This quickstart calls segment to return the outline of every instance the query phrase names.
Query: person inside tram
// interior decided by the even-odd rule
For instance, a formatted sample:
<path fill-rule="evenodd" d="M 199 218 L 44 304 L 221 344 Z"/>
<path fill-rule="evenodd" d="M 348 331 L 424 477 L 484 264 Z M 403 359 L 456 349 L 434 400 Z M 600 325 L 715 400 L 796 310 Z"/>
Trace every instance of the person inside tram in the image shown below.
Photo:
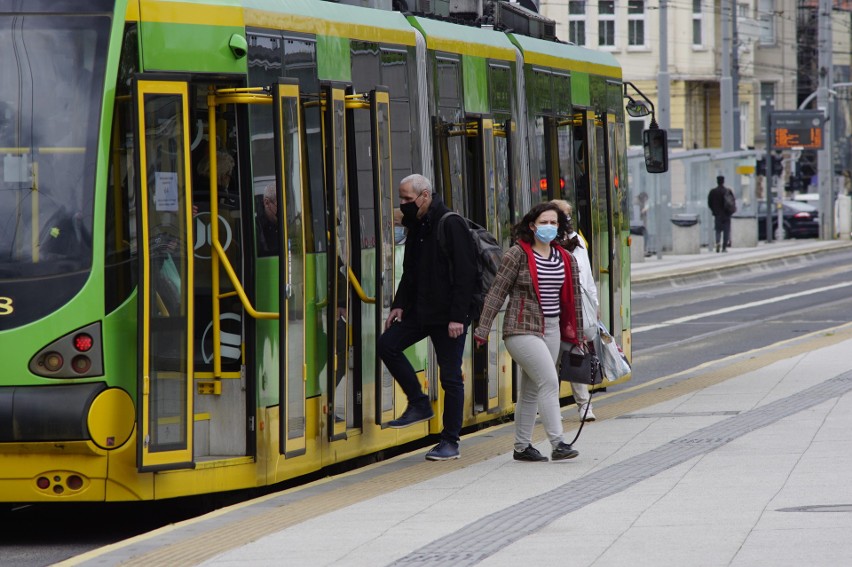
<path fill-rule="evenodd" d="M 263 256 L 278 255 L 280 234 L 277 199 L 275 185 L 271 183 L 264 187 L 261 205 L 256 215 L 256 233 L 258 248 L 258 255 Z"/>

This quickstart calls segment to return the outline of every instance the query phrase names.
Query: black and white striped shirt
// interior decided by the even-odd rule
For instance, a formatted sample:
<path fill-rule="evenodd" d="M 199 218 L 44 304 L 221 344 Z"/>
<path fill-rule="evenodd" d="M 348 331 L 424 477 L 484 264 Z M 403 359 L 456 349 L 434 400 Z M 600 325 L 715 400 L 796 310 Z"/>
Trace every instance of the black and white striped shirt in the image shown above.
<path fill-rule="evenodd" d="M 560 291 L 565 279 L 565 269 L 562 257 L 556 249 L 551 246 L 551 253 L 549 258 L 545 258 L 534 252 L 534 256 L 536 263 L 540 298 L 542 312 L 545 317 L 552 317 L 559 316 L 560 312 Z"/>

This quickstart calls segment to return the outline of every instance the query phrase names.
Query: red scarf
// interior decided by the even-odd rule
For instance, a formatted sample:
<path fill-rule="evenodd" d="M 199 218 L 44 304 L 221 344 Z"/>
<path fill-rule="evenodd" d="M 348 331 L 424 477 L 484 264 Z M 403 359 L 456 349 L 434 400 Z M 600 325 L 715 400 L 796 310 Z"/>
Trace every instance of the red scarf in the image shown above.
<path fill-rule="evenodd" d="M 573 283 L 573 275 L 571 271 L 571 260 L 568 251 L 559 245 L 554 243 L 552 247 L 559 251 L 562 257 L 565 270 L 565 278 L 560 293 L 560 330 L 561 340 L 567 342 L 578 345 L 581 343 L 577 332 L 578 328 Z M 537 299 L 541 306 L 541 302 L 536 263 L 533 254 L 532 246 L 524 241 L 519 239 L 518 243 L 527 255 L 528 265 L 531 275 Z"/>

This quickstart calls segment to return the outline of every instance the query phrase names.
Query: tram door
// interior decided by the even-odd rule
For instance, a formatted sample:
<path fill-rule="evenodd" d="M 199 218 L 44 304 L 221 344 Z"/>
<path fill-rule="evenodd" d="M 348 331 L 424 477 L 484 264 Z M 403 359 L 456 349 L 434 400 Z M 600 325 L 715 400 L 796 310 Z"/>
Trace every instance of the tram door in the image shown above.
<path fill-rule="evenodd" d="M 612 310 L 609 325 L 610 332 L 615 337 L 620 337 L 629 313 L 624 313 L 623 306 L 625 285 L 629 285 L 629 274 L 624 274 L 624 258 L 629 258 L 630 251 L 626 244 L 629 233 L 629 217 L 627 211 L 626 164 L 623 158 L 625 154 L 624 139 L 624 127 L 616 122 L 616 116 L 610 113 L 606 115 L 605 130 L 606 172 L 609 218 L 610 276 L 610 304 Z"/>
<path fill-rule="evenodd" d="M 606 321 L 604 314 L 608 306 L 605 297 L 600 291 L 604 284 L 600 278 L 607 273 L 601 269 L 601 222 L 606 220 L 606 200 L 603 201 L 603 215 L 600 210 L 601 202 L 597 189 L 598 171 L 596 159 L 598 155 L 597 149 L 594 111 L 585 110 L 575 116 L 573 147 L 575 205 L 574 226 L 585 238 L 589 246 L 589 256 L 593 276 L 598 285 L 602 321 Z"/>
<path fill-rule="evenodd" d="M 491 117 L 478 117 L 467 120 L 476 125 L 475 132 L 478 136 L 469 139 L 469 154 L 473 159 L 468 170 L 471 176 L 468 186 L 471 190 L 470 200 L 472 204 L 473 220 L 486 228 L 493 234 L 499 234 L 499 218 L 497 195 L 497 187 L 498 179 L 496 165 L 494 123 Z M 492 325 L 486 349 L 473 349 L 473 380 L 474 412 L 488 411 L 498 407 L 499 378 L 498 371 L 500 345 L 496 325 Z M 504 155 L 500 156 L 500 161 L 506 160 L 508 156 Z"/>
<path fill-rule="evenodd" d="M 277 284 L 279 296 L 279 335 L 280 339 L 279 376 L 279 452 L 288 457 L 304 454 L 306 447 L 306 345 L 304 340 L 305 326 L 305 256 L 302 199 L 302 169 L 303 157 L 299 83 L 293 79 L 281 79 L 273 87 L 273 111 L 277 209 L 280 238 L 277 248 L 279 253 L 279 276 Z"/>
<path fill-rule="evenodd" d="M 390 311 L 394 288 L 394 262 L 390 98 L 387 88 L 379 86 L 368 93 L 355 93 L 350 89 L 331 85 L 323 87 L 327 202 L 329 224 L 337 232 L 330 234 L 328 267 L 330 296 L 334 301 L 333 322 L 328 323 L 335 340 L 328 366 L 335 370 L 329 380 L 329 428 L 332 440 L 343 438 L 367 419 L 373 419 L 380 425 L 392 420 L 395 414 L 395 388 L 393 378 L 379 360 L 374 347 Z M 373 413 L 365 416 L 365 397 L 371 398 Z"/>
<path fill-rule="evenodd" d="M 184 82 L 135 79 L 134 90 L 138 147 L 137 153 L 138 204 L 140 261 L 139 296 L 140 345 L 137 414 L 139 428 L 138 461 L 141 471 L 191 467 L 193 459 L 193 282 L 193 271 L 188 100 L 190 87 Z"/>
<path fill-rule="evenodd" d="M 621 274 L 617 267 L 616 242 L 613 230 L 613 210 L 619 208 L 620 204 L 612 202 L 616 194 L 614 187 L 618 184 L 615 168 L 609 166 L 615 149 L 605 121 L 596 117 L 595 112 L 588 110 L 583 112 L 580 123 L 575 130 L 576 148 L 575 174 L 577 197 L 580 211 L 579 226 L 589 242 L 592 271 L 599 288 L 600 318 L 613 333 L 616 326 L 617 313 L 613 309 L 621 303 L 613 303 L 616 299 L 614 290 L 619 286 Z"/>

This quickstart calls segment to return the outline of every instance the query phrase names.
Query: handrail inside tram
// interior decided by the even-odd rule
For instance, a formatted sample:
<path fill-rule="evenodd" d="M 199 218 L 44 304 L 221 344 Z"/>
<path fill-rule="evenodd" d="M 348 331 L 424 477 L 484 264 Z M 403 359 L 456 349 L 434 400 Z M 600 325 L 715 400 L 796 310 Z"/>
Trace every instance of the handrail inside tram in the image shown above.
<path fill-rule="evenodd" d="M 348 277 L 351 284 L 356 294 L 362 302 L 370 304 L 375 304 L 376 301 L 374 297 L 367 296 L 362 287 L 356 276 L 350 266 L 348 269 Z"/>

